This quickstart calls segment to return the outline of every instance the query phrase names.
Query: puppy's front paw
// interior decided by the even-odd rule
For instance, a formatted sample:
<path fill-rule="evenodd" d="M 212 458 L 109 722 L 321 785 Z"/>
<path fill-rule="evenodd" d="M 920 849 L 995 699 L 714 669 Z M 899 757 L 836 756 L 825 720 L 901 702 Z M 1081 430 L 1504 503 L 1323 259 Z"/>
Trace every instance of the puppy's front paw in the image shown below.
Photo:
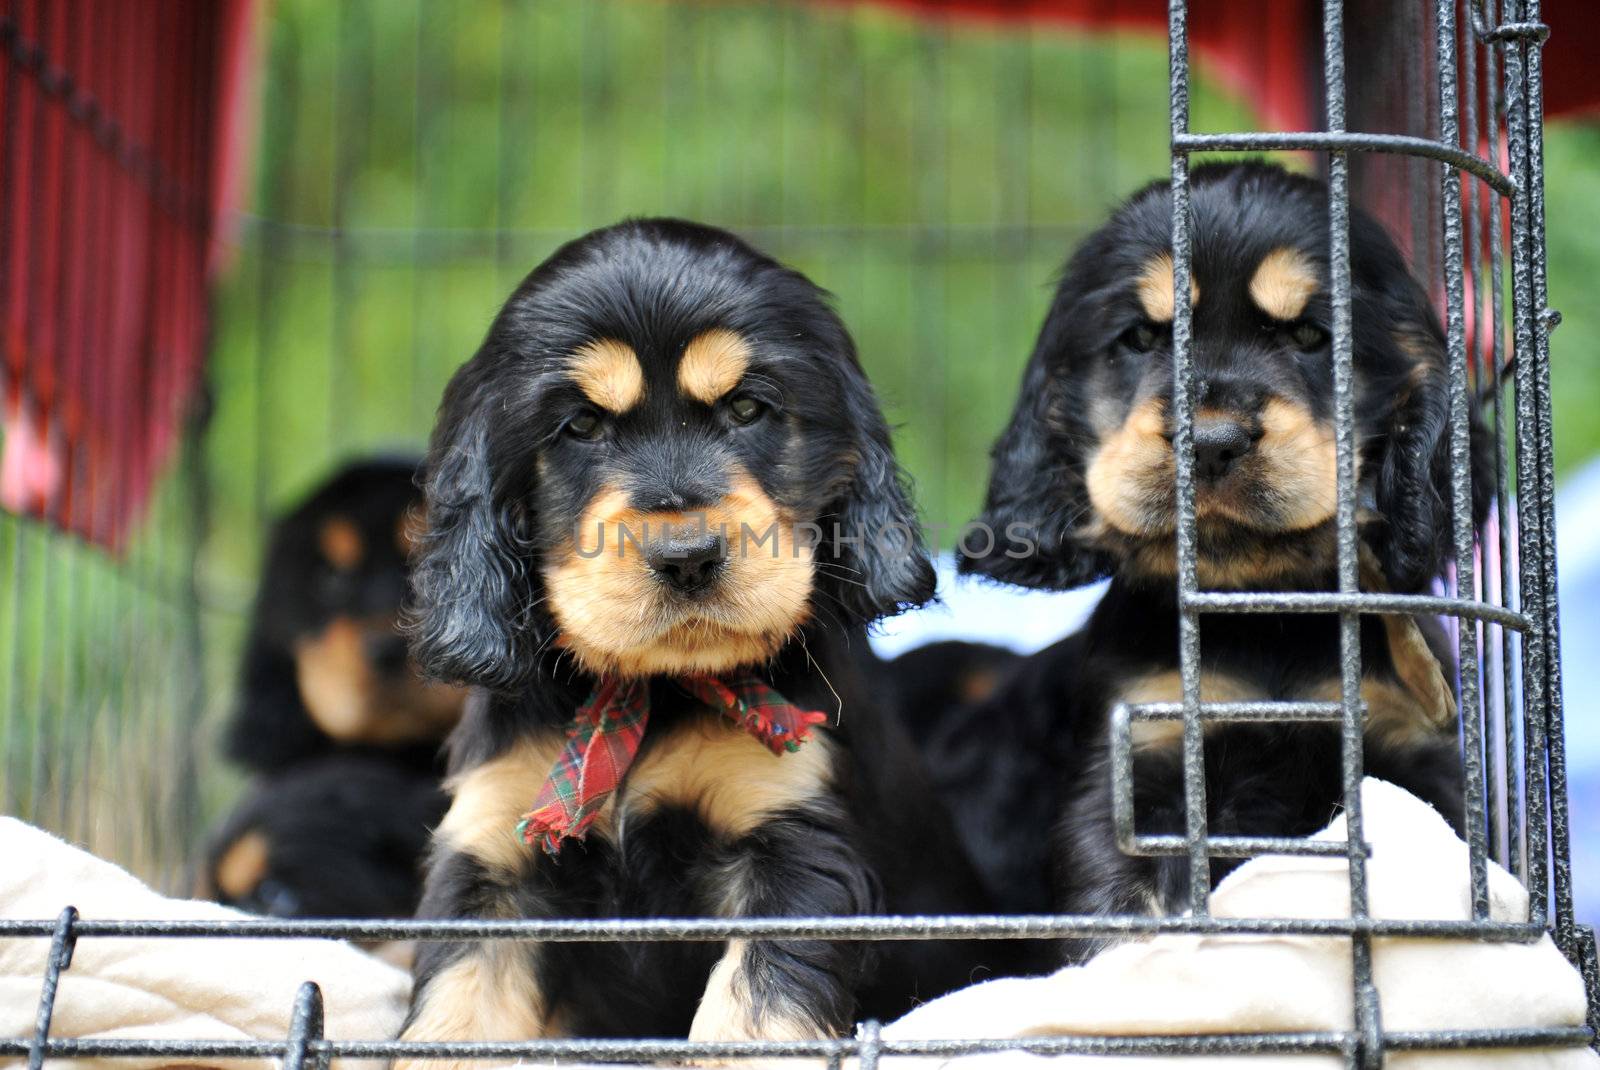
<path fill-rule="evenodd" d="M 830 1031 L 788 1003 L 757 1000 L 752 993 L 747 970 L 747 941 L 734 940 L 713 969 L 689 1032 L 692 1041 L 813 1040 L 831 1035 Z M 745 1059 L 698 1059 L 694 1065 L 755 1067 L 761 1070 L 795 1070 L 821 1064 L 818 1060 L 780 1058 Z"/>

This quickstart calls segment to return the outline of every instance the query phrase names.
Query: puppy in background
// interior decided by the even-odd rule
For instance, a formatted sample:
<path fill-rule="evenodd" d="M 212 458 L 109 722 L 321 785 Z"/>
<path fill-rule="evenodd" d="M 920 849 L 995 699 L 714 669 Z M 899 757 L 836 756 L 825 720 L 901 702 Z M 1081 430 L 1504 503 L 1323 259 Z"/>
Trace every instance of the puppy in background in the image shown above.
<path fill-rule="evenodd" d="M 1032 766 L 1030 776 L 999 776 L 963 804 L 1007 812 L 1012 829 L 1028 825 L 1037 841 L 1017 835 L 997 860 L 1001 883 L 1035 899 L 1006 906 L 1034 910 L 1047 891 L 1056 910 L 1089 914 L 1180 913 L 1187 908 L 1187 858 L 1125 856 L 1114 839 L 1108 741 L 1110 713 L 1120 703 L 1179 702 L 1173 431 L 1171 196 L 1166 182 L 1137 193 L 1071 258 L 1043 325 L 1011 424 L 997 444 L 983 523 L 1011 536 L 996 553 L 963 561 L 963 570 L 1026 586 L 1066 590 L 1111 575 L 1112 585 L 1083 630 L 1030 660 L 967 725 L 966 742 L 991 734 L 997 767 Z M 1192 173 L 1196 498 L 1200 587 L 1220 591 L 1334 591 L 1336 493 L 1326 187 L 1262 162 L 1197 168 Z M 1423 592 L 1441 574 L 1450 538 L 1448 379 L 1443 334 L 1425 293 L 1380 225 L 1357 210 L 1351 217 L 1352 325 L 1363 591 Z M 1366 615 L 1361 622 L 1366 772 L 1407 787 L 1460 827 L 1463 793 L 1450 662 L 1436 620 Z M 1342 802 L 1339 732 L 1329 725 L 1215 724 L 1204 733 L 1209 833 L 1303 836 L 1325 825 Z M 1207 614 L 1200 617 L 1203 701 L 1338 700 L 1340 693 L 1338 617 L 1327 614 Z M 1180 721 L 1134 723 L 1135 827 L 1140 835 L 1184 832 Z M 1213 883 L 1240 860 L 1215 858 Z M 1098 945 L 1076 941 L 1066 952 L 1079 959 Z M 1489 486 L 1481 448 L 1475 488 Z"/>
<path fill-rule="evenodd" d="M 273 776 L 259 779 L 215 833 L 205 853 L 201 895 L 255 914 L 287 918 L 400 918 L 414 915 L 421 889 L 421 863 L 431 831 L 444 815 L 447 800 L 435 776 L 410 770 L 372 754 L 334 752 L 310 760 Z"/>
<path fill-rule="evenodd" d="M 421 521 L 413 458 L 360 460 L 340 470 L 273 527 L 225 746 L 228 756 L 257 775 L 245 797 L 211 836 L 200 865 L 199 894 L 253 912 L 282 917 L 405 917 L 414 912 L 420 895 L 422 860 L 430 832 L 444 813 L 439 747 L 459 717 L 465 690 L 423 680 L 409 656 L 399 620 L 409 585 L 409 558 Z"/>
<path fill-rule="evenodd" d="M 399 616 L 408 594 L 410 554 L 421 522 L 414 459 L 376 459 L 356 462 L 339 471 L 276 524 L 270 538 L 241 669 L 238 696 L 226 734 L 227 757 L 253 772 L 273 773 L 338 750 L 370 750 L 414 770 L 435 772 L 440 744 L 460 717 L 464 689 L 423 680 L 409 655 Z"/>
<path fill-rule="evenodd" d="M 682 221 L 639 220 L 596 231 L 561 248 L 522 282 L 444 395 L 427 465 L 427 527 L 415 575 L 418 658 L 433 676 L 482 688 L 450 744 L 450 810 L 438 831 L 420 914 L 429 918 L 532 918 L 837 916 L 982 910 L 981 890 L 886 695 L 857 671 L 865 624 L 930 599 L 935 581 L 876 400 L 845 329 L 817 286 L 726 232 Z M 406 1040 L 451 1041 L 569 1036 L 684 1036 L 712 1040 L 843 1036 L 859 1013 L 888 1017 L 970 979 L 987 952 L 979 945 L 739 939 L 721 943 L 432 942 L 420 949 Z"/>

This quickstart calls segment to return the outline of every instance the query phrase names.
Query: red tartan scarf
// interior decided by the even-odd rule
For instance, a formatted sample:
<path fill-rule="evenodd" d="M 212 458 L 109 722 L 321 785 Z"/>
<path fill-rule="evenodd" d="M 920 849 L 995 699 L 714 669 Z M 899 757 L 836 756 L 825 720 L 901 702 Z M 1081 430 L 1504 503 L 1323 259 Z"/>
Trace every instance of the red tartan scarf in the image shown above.
<path fill-rule="evenodd" d="M 641 745 L 649 715 L 649 680 L 604 679 L 577 713 L 567 732 L 569 739 L 530 809 L 517 826 L 517 834 L 528 845 L 538 841 L 546 853 L 555 856 L 565 838 L 582 839 L 613 791 L 621 784 Z M 826 714 L 797 708 L 759 679 L 748 677 L 727 683 L 709 676 L 680 677 L 676 682 L 705 705 L 736 722 L 776 754 L 797 750 L 807 739 L 811 726 L 826 721 Z"/>

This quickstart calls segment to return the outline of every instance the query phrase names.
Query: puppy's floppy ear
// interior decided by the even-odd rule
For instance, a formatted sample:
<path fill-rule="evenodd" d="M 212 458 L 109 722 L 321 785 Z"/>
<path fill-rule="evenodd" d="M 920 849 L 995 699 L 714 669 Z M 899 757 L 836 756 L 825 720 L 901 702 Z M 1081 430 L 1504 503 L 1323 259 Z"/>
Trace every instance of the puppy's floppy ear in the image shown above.
<path fill-rule="evenodd" d="M 960 550 L 959 571 L 1033 588 L 1063 590 L 1083 586 L 1110 573 L 1113 564 L 1107 556 L 1075 542 L 1070 535 L 1073 525 L 1089 513 L 1090 505 L 1083 479 L 1070 470 L 1066 442 L 1056 442 L 1057 403 L 1044 357 L 1047 341 L 1043 336 L 1025 371 L 1020 396 L 1009 425 L 991 450 L 991 473 L 984 510 L 977 520 L 993 537 L 987 553 L 975 553 L 991 541 L 988 536 L 967 538 Z"/>
<path fill-rule="evenodd" d="M 842 496 L 823 521 L 822 554 L 832 547 L 834 567 L 845 570 L 842 576 L 821 575 L 818 584 L 830 589 L 840 606 L 856 622 L 866 623 L 926 604 L 935 594 L 936 580 L 914 506 L 892 449 L 889 430 L 866 377 L 857 370 L 846 379 L 846 412 L 856 438 L 851 445 L 858 462 Z M 837 540 L 829 522 L 837 523 Z"/>
<path fill-rule="evenodd" d="M 1399 592 L 1422 591 L 1442 572 L 1452 553 L 1453 509 L 1451 485 L 1450 387 L 1443 334 L 1420 289 L 1407 277 L 1409 296 L 1395 337 L 1411 368 L 1404 382 L 1394 394 L 1373 487 L 1379 521 L 1368 538 L 1390 585 Z M 1492 491 L 1490 444 L 1476 397 L 1469 396 L 1470 463 L 1472 478 L 1474 528 L 1482 526 Z"/>
<path fill-rule="evenodd" d="M 503 690 L 523 682 L 532 671 L 533 598 L 525 539 L 512 513 L 497 504 L 490 458 L 490 403 L 459 381 L 447 392 L 424 471 L 427 526 L 416 552 L 412 574 L 413 606 L 410 614 L 414 653 L 424 673 L 433 678 Z"/>

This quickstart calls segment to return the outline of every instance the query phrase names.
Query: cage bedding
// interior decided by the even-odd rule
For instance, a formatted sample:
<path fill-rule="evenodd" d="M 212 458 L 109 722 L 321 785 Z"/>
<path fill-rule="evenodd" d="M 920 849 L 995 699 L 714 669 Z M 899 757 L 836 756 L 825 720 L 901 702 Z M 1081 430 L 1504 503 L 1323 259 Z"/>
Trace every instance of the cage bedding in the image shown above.
<path fill-rule="evenodd" d="M 1303 937 L 1217 937 L 1169 935 L 1112 949 L 1088 964 L 1045 977 L 988 981 L 927 1004 L 883 1030 L 884 1039 L 1216 1033 L 1347 1029 L 1351 1014 L 1349 950 L 1344 940 Z M 306 979 L 319 981 L 327 1002 L 326 1035 L 339 1040 L 393 1037 L 405 1012 L 407 975 L 346 944 L 326 940 L 85 938 L 63 976 L 51 1033 L 56 1036 L 143 1039 L 280 1039 L 286 1035 L 296 987 Z M 1388 1030 L 1582 1025 L 1584 1018 L 1583 982 L 1546 935 L 1534 944 L 1385 939 L 1375 942 L 1375 971 Z M 124 871 L 14 819 L 0 819 L 0 918 L 50 918 L 69 902 L 90 918 L 240 918 L 239 912 L 208 903 L 163 898 Z M 1398 788 L 1370 778 L 1364 783 L 1370 909 L 1376 918 L 1461 919 L 1470 916 L 1466 847 L 1432 809 Z M 1338 917 L 1348 909 L 1348 888 L 1341 859 L 1269 856 L 1251 861 L 1222 883 L 1212 900 L 1217 917 Z M 30 1036 L 49 941 L 0 940 L 0 1036 Z M 1600 1056 L 1587 1049 L 1394 1053 L 1386 1064 L 1394 1068 L 1455 1066 L 1571 1068 L 1600 1066 Z M 1334 1056 L 1170 1058 L 1170 1066 L 1312 1067 L 1338 1064 Z M 1526 919 L 1528 896 L 1515 879 L 1497 866 L 1491 868 L 1491 913 L 1496 920 Z M 1061 1065 L 1168 1065 L 1168 1058 L 1130 1060 L 1061 1055 L 1050 1060 Z M 168 1059 L 50 1060 L 51 1067 L 176 1065 Z M 957 1060 L 975 1067 L 1034 1060 L 1038 1057 L 1010 1052 Z M 231 1068 L 266 1066 L 267 1060 L 194 1060 Z M 1346 836 L 1342 817 L 1318 836 L 1339 841 Z"/>
<path fill-rule="evenodd" d="M 1223 1034 L 1349 1030 L 1352 1017 L 1352 973 L 1348 940 L 1299 936 L 1222 937 L 1176 934 L 1113 947 L 1089 962 L 1042 978 L 994 980 L 930 1002 L 883 1030 L 884 1040 L 1112 1035 Z M 1585 1018 L 1584 982 L 1546 934 L 1535 944 L 1388 938 L 1374 940 L 1374 973 L 1386 1031 L 1582 1026 Z M 1371 850 L 1367 871 L 1370 915 L 1387 920 L 1465 920 L 1471 916 L 1467 847 L 1430 806 L 1391 784 L 1368 777 L 1362 784 L 1364 831 Z M 1341 858 L 1269 856 L 1252 860 L 1222 881 L 1210 905 L 1216 917 L 1348 917 L 1349 889 L 1345 862 Z M 1416 1067 L 1578 1068 L 1600 1066 L 1600 1056 L 1588 1049 L 1563 1049 L 1393 1052 L 1384 1064 L 1394 1070 Z M 1132 1057 L 1058 1056 L 1052 1066 L 1094 1065 L 1200 1067 L 1227 1065 L 1259 1070 L 1343 1066 L 1342 1057 L 1330 1055 Z M 1527 920 L 1527 892 L 1508 872 L 1490 863 L 1490 914 L 1495 921 Z M 954 1060 L 967 1070 L 1035 1061 L 1037 1056 L 1009 1052 Z M 1315 837 L 1342 842 L 1348 837 L 1342 815 Z"/>
<path fill-rule="evenodd" d="M 60 982 L 51 1029 L 51 1036 L 135 1040 L 176 1039 L 239 1040 L 284 1038 L 288 1033 L 297 987 L 306 980 L 317 980 L 325 995 L 325 1035 L 338 1039 L 386 1038 L 396 1033 L 408 1005 L 409 974 L 348 944 L 331 940 L 308 940 L 108 937 L 80 939 Z M 0 819 L 0 919 L 54 917 L 69 903 L 86 919 L 239 920 L 248 915 L 214 903 L 163 897 L 122 869 L 18 820 Z M 31 1037 L 50 940 L 0 938 L 0 1037 Z M 102 1066 L 124 1070 L 189 1063 L 238 1070 L 268 1067 L 267 1059 L 49 1059 L 50 1068 Z"/>

